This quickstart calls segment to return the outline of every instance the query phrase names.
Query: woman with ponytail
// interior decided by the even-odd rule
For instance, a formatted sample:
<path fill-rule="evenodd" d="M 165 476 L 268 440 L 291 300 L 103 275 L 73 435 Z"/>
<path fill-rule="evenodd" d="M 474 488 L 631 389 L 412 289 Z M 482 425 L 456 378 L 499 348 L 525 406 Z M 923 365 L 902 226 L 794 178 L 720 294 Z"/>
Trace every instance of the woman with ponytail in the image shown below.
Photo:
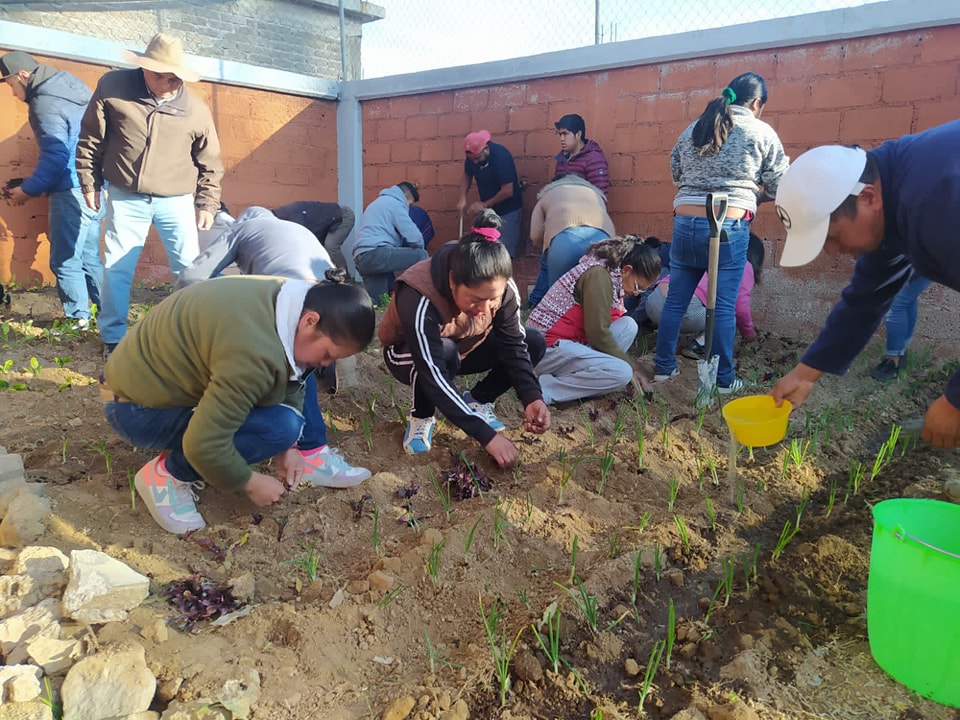
<path fill-rule="evenodd" d="M 729 200 L 726 217 L 722 226 L 726 239 L 720 246 L 713 348 L 719 359 L 717 382 L 720 394 L 728 394 L 740 390 L 745 384 L 734 373 L 733 348 L 735 329 L 735 306 L 747 256 L 750 223 L 760 203 L 775 199 L 778 182 L 790 163 L 776 132 L 760 118 L 768 98 L 766 84 L 760 75 L 748 71 L 734 78 L 718 97 L 709 102 L 701 116 L 681 134 L 671 154 L 671 173 L 678 192 L 674 200 L 673 239 L 670 254 L 671 281 L 660 321 L 656 347 L 655 382 L 677 375 L 679 370 L 675 356 L 681 323 L 697 285 L 707 268 L 710 230 L 704 207 L 708 193 L 727 193 Z"/>
<path fill-rule="evenodd" d="M 494 400 L 513 387 L 524 408 L 526 430 L 541 433 L 550 427 L 550 413 L 543 401 L 533 367 L 543 356 L 546 345 L 541 333 L 525 332 L 520 321 L 519 293 L 512 277 L 512 263 L 506 247 L 499 241 L 500 217 L 488 208 L 477 215 L 472 228 L 460 239 L 446 244 L 429 259 L 417 263 L 397 278 L 395 293 L 378 329 L 387 367 L 396 379 L 412 387 L 412 406 L 403 440 L 403 449 L 411 455 L 430 451 L 437 408 L 455 425 L 482 445 L 502 468 L 515 464 L 518 454 L 512 442 L 498 432 L 505 427 L 494 412 Z M 471 391 L 461 392 L 454 385 L 455 376 L 487 372 Z"/>
<path fill-rule="evenodd" d="M 604 394 L 622 389 L 633 380 L 646 390 L 649 378 L 643 374 L 627 351 L 634 342 L 638 329 L 636 321 L 625 312 L 623 296 L 637 296 L 659 278 L 661 264 L 658 250 L 638 236 L 630 235 L 602 241 L 591 246 L 579 263 L 563 275 L 549 290 L 527 320 L 528 332 L 539 331 L 545 335 L 548 346 L 544 359 L 535 366 L 545 403 L 565 402 Z"/>

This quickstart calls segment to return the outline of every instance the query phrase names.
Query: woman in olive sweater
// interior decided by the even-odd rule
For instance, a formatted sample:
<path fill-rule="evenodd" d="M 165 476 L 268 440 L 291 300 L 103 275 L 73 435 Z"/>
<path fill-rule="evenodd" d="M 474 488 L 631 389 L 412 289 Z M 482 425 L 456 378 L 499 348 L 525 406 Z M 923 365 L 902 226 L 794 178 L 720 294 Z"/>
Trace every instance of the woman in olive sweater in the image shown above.
<path fill-rule="evenodd" d="M 312 371 L 358 352 L 368 345 L 374 333 L 375 315 L 370 298 L 361 287 L 342 282 L 344 271 L 330 270 L 324 283 L 253 276 L 227 277 L 208 280 L 176 292 L 152 309 L 123 339 L 108 359 L 102 389 L 106 419 L 121 437 L 138 447 L 165 451 L 138 471 L 134 483 L 149 512 L 161 527 L 177 534 L 201 528 L 206 524 L 194 505 L 193 483 L 203 481 L 224 489 L 243 490 L 256 505 L 267 506 L 300 483 L 341 487 L 358 484 L 370 474 L 329 474 L 330 467 L 345 464 L 327 444 L 318 403 L 304 403 L 304 386 Z M 273 457 L 275 461 L 276 478 L 252 470 L 250 465 Z"/>

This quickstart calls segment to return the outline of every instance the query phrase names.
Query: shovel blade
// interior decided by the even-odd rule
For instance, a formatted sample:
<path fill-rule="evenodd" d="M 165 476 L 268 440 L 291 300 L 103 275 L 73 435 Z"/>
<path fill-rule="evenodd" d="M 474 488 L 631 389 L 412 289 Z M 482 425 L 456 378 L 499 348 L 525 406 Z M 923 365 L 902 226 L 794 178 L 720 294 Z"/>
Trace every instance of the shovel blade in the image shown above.
<path fill-rule="evenodd" d="M 697 387 L 696 406 L 699 408 L 712 406 L 715 397 L 717 393 L 717 380 L 719 361 L 719 355 L 714 355 L 708 360 L 698 360 L 697 365 L 698 389 Z"/>

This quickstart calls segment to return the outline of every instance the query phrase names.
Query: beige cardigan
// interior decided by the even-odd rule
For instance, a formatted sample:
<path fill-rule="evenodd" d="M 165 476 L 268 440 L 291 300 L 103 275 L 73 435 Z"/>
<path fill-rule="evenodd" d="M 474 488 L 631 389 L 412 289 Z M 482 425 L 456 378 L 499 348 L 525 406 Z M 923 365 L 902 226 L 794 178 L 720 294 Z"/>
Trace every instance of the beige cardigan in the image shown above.
<path fill-rule="evenodd" d="M 533 211 L 531 222 L 530 236 L 533 243 L 546 251 L 553 237 L 569 227 L 585 226 L 603 229 L 611 238 L 616 234 L 614 225 L 606 210 L 606 200 L 601 192 L 592 184 L 577 176 L 567 175 L 545 186 L 538 195 L 538 201 Z"/>

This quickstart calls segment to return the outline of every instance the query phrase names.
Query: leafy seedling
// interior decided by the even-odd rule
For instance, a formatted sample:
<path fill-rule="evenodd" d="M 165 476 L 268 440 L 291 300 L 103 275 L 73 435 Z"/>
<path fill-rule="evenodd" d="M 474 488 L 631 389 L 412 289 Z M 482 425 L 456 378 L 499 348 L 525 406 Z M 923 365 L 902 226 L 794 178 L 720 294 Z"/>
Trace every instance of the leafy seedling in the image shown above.
<path fill-rule="evenodd" d="M 168 603 L 178 610 L 178 620 L 184 630 L 192 630 L 199 622 L 215 620 L 242 607 L 243 603 L 232 596 L 232 588 L 225 585 L 217 585 L 213 581 L 198 574 L 194 574 L 185 579 L 171 583 L 165 593 Z"/>

